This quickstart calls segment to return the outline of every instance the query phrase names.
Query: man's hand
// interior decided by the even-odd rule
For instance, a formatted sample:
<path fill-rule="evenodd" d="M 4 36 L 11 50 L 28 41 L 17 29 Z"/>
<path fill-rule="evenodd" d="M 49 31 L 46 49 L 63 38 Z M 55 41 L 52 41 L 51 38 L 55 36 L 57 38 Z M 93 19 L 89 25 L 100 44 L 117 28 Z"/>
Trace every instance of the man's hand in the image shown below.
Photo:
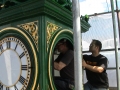
<path fill-rule="evenodd" d="M 82 66 L 85 67 L 87 66 L 87 64 L 83 58 L 82 62 Z"/>
<path fill-rule="evenodd" d="M 104 70 L 104 68 L 100 66 L 92 66 L 86 63 L 84 59 L 82 61 L 82 66 L 87 69 L 93 72 L 102 73 Z"/>
<path fill-rule="evenodd" d="M 59 71 L 67 65 L 62 62 L 56 63 L 58 62 L 54 62 L 54 69 L 58 70 Z"/>

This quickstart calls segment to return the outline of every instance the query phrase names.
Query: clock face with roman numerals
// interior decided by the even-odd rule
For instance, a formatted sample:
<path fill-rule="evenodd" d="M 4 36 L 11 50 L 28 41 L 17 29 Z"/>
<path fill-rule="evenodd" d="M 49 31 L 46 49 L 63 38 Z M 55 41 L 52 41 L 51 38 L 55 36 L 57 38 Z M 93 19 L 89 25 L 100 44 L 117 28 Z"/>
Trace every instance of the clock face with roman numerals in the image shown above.
<path fill-rule="evenodd" d="M 24 45 L 22 41 L 17 38 L 13 37 L 5 37 L 7 38 L 3 38 L 0 42 L 0 90 L 26 90 L 27 87 L 30 80 L 31 70 L 31 66 L 30 57 L 27 49 L 25 45 Z"/>

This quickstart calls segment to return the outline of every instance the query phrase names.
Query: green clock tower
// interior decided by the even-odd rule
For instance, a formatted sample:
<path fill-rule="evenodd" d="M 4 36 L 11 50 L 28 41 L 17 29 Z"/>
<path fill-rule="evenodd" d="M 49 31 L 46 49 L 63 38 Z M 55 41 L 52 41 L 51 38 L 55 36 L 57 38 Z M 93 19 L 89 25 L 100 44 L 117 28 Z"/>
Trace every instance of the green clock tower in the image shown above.
<path fill-rule="evenodd" d="M 73 42 L 73 26 L 71 7 L 71 2 L 68 0 L 0 0 L 0 73 L 1 71 L 0 78 L 0 90 L 56 90 L 54 83 L 53 76 L 53 64 L 52 66 L 53 56 L 55 46 L 60 39 L 64 38 L 68 39 L 72 44 Z M 89 29 L 90 25 L 83 19 L 81 19 L 81 24 L 82 32 L 86 32 Z"/>

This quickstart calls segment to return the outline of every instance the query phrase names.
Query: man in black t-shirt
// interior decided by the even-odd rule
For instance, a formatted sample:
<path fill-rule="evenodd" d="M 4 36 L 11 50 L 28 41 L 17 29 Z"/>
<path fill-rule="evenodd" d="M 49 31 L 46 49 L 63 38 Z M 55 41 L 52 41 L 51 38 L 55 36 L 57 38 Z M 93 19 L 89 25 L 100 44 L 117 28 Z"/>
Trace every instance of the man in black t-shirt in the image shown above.
<path fill-rule="evenodd" d="M 74 86 L 74 55 L 73 50 L 70 50 L 70 46 L 69 48 L 70 42 L 65 39 L 62 39 L 62 41 L 61 39 L 57 45 L 57 48 L 60 53 L 60 54 L 56 60 L 54 62 L 54 69 L 58 70 L 59 72 L 60 70 L 60 76 L 59 78 L 55 78 L 55 85 L 57 90 L 71 90 Z"/>
<path fill-rule="evenodd" d="M 88 82 L 84 84 L 84 90 L 109 90 L 108 87 L 109 87 L 108 78 L 106 71 L 108 62 L 108 59 L 104 56 L 99 53 L 102 47 L 102 45 L 100 41 L 98 40 L 93 40 L 90 45 L 89 47 L 89 51 L 93 54 L 89 55 L 83 55 L 83 58 L 82 65 L 85 69 L 86 73 L 86 75 Z"/>

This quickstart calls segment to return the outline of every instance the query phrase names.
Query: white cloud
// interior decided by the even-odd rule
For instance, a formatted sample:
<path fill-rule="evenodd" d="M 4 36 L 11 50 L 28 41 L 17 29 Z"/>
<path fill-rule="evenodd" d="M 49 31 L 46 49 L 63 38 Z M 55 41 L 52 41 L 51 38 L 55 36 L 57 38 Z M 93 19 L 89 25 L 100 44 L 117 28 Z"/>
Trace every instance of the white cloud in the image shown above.
<path fill-rule="evenodd" d="M 87 42 L 82 40 L 82 46 L 83 50 L 89 50 L 89 45 L 91 45 Z"/>
<path fill-rule="evenodd" d="M 85 1 L 80 2 L 80 15 L 85 15 L 86 14 L 90 15 L 90 14 L 94 14 L 94 13 L 100 13 L 100 12 L 104 12 L 106 10 L 106 7 L 104 5 L 107 5 L 106 0 L 85 0 Z M 109 1 L 109 0 L 108 0 Z M 109 3 L 109 2 L 108 3 Z"/>

